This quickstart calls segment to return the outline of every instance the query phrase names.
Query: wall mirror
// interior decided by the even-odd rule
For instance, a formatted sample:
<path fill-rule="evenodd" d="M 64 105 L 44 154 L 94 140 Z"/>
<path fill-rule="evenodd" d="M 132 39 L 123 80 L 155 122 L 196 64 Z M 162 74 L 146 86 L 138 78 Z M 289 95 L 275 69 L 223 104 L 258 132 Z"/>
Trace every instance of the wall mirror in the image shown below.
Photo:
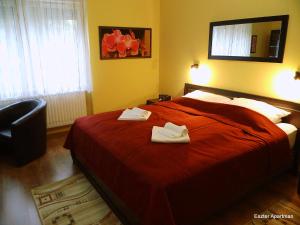
<path fill-rule="evenodd" d="M 288 23 L 289 15 L 283 15 L 281 16 L 277 16 L 253 18 L 234 20 L 215 22 L 210 23 L 209 41 L 208 58 L 211 59 L 232 60 L 253 61 L 282 63 L 283 59 Z"/>

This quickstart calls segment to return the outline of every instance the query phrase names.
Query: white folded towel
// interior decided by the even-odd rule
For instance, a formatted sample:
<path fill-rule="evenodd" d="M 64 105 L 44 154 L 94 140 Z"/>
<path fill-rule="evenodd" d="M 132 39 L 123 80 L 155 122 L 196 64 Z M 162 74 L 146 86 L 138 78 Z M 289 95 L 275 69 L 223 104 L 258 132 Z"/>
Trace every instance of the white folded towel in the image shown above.
<path fill-rule="evenodd" d="M 138 116 L 142 117 L 146 117 L 148 115 L 149 111 L 139 108 L 135 107 L 131 109 L 131 113 Z"/>
<path fill-rule="evenodd" d="M 150 117 L 151 113 L 150 111 L 145 110 L 135 107 L 132 109 L 125 109 L 119 117 L 118 120 L 131 120 L 144 121 L 148 119 Z"/>
<path fill-rule="evenodd" d="M 188 136 L 188 131 L 185 125 L 181 126 L 178 126 L 174 124 L 167 122 L 164 127 L 153 126 L 152 131 L 151 141 L 153 142 L 170 143 L 189 143 L 190 141 L 189 134 Z"/>
<path fill-rule="evenodd" d="M 185 125 L 179 126 L 170 122 L 167 122 L 164 127 L 166 129 L 163 129 L 163 133 L 167 136 L 172 137 L 180 137 L 184 136 L 188 134 L 188 130 L 186 126 Z"/>

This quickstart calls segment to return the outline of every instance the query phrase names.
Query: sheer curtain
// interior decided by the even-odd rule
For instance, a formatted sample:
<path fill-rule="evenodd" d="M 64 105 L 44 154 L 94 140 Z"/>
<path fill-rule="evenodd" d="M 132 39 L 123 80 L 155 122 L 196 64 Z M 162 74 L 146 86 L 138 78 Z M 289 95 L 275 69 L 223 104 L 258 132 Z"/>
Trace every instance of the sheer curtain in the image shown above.
<path fill-rule="evenodd" d="M 0 100 L 16 99 L 21 98 L 52 95 L 81 91 L 91 91 L 89 54 L 84 11 L 84 0 L 0 0 Z"/>
<path fill-rule="evenodd" d="M 214 26 L 213 30 L 212 51 L 212 55 L 216 55 L 223 56 L 223 55 L 230 56 L 250 56 L 251 41 L 252 29 L 252 24 L 239 24 L 237 25 Z"/>

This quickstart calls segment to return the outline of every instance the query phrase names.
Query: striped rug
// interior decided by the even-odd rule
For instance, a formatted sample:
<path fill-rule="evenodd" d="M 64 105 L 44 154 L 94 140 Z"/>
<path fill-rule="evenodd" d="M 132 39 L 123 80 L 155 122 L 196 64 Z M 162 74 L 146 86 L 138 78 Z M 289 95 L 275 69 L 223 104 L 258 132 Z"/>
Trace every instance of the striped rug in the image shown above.
<path fill-rule="evenodd" d="M 79 174 L 64 180 L 32 189 L 32 194 L 41 220 L 43 225 L 73 225 L 77 224 L 84 225 L 121 225 L 121 223 L 94 188 L 85 177 L 83 174 Z"/>
<path fill-rule="evenodd" d="M 288 201 L 284 200 L 282 200 L 272 206 L 267 210 L 264 212 L 260 214 L 255 214 L 254 217 L 256 217 L 249 222 L 244 225 L 300 225 L 300 207 Z"/>

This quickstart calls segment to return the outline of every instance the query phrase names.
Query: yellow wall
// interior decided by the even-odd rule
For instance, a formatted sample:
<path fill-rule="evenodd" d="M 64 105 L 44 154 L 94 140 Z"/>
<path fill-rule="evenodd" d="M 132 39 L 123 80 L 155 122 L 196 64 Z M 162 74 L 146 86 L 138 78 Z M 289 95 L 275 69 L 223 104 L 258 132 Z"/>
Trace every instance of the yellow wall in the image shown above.
<path fill-rule="evenodd" d="M 92 72 L 93 88 L 92 96 L 94 113 L 118 109 L 145 103 L 146 99 L 158 96 L 159 68 L 159 6 L 159 0 L 131 0 L 123 1 L 117 0 L 113 1 L 95 0 L 87 0 L 88 25 L 89 35 Z M 98 26 L 107 26 L 142 27 L 148 27 L 152 28 L 152 59 L 132 59 L 110 60 L 99 60 L 99 47 Z"/>
<path fill-rule="evenodd" d="M 294 70 L 300 69 L 300 0 L 225 0 L 207 0 L 203 1 L 195 0 L 161 0 L 160 10 L 161 10 L 160 26 L 161 30 L 160 35 L 160 92 L 166 93 L 176 96 L 182 94 L 184 82 L 191 82 L 190 71 L 190 66 L 195 60 L 200 62 L 201 65 L 202 77 L 198 73 L 199 83 L 209 86 L 211 86 L 279 98 L 300 102 L 300 89 L 299 82 L 295 82 L 292 78 Z M 207 59 L 208 49 L 208 40 L 209 22 L 243 18 L 279 15 L 283 15 L 288 13 L 290 16 L 286 46 L 284 60 L 282 64 L 275 63 L 210 60 Z"/>

